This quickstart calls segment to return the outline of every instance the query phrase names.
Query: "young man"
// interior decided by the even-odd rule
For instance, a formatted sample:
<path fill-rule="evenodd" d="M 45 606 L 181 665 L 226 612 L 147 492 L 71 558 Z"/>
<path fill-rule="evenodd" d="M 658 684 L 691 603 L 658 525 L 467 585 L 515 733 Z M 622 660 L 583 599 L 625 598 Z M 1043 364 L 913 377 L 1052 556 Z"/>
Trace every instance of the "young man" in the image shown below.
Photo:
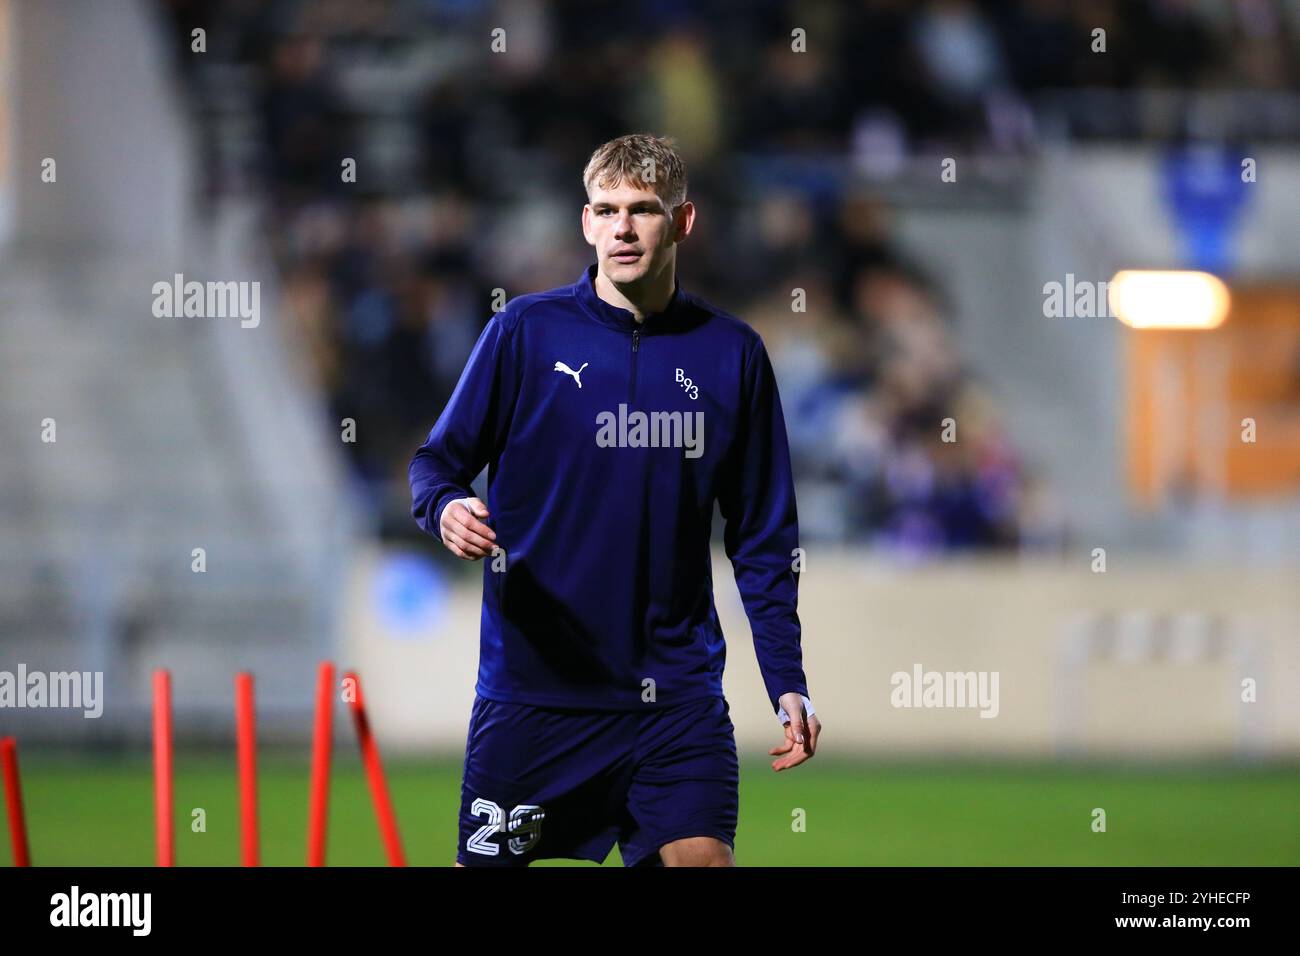
<path fill-rule="evenodd" d="M 733 865 L 739 777 L 733 727 L 722 691 L 725 646 L 713 600 L 709 540 L 715 500 L 726 523 L 724 542 L 748 616 L 768 697 L 786 730 L 773 770 L 794 768 L 815 753 L 820 726 L 807 695 L 797 612 L 797 517 L 784 421 L 772 369 L 761 339 L 749 326 L 682 290 L 675 278 L 676 250 L 695 222 L 683 165 L 668 139 L 629 134 L 597 148 L 584 173 L 583 233 L 598 259 L 574 284 L 514 299 L 488 322 L 443 413 L 410 464 L 414 519 L 460 558 L 485 562 L 480 662 L 464 767 L 457 865 L 521 865 L 550 856 L 602 861 L 617 840 L 625 865 Z M 484 465 L 489 466 L 487 505 L 469 487 Z"/>

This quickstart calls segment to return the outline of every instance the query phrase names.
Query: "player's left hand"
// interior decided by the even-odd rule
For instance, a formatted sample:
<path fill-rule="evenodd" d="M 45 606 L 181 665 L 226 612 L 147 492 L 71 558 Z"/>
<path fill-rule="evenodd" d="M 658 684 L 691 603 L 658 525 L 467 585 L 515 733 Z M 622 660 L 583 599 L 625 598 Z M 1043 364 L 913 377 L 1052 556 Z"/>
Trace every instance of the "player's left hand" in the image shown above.
<path fill-rule="evenodd" d="M 789 693 L 779 698 L 779 704 L 792 719 L 784 725 L 785 742 L 769 750 L 769 755 L 784 755 L 772 763 L 772 769 L 779 772 L 799 765 L 814 756 L 821 727 L 821 722 L 815 714 L 810 717 L 806 715 L 802 699 L 799 693 Z"/>

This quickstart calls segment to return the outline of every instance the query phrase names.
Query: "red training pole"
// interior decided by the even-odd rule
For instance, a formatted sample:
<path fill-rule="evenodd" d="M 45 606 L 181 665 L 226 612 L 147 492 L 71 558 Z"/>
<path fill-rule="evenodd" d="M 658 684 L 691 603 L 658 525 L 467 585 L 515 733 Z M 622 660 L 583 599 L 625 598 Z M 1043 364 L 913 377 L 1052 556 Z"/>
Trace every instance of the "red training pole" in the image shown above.
<path fill-rule="evenodd" d="M 254 867 L 259 865 L 259 849 L 256 772 L 256 744 L 253 676 L 247 672 L 240 672 L 235 679 L 237 756 L 240 802 L 242 866 Z"/>
<path fill-rule="evenodd" d="M 328 661 L 322 661 L 318 669 L 312 762 L 309 801 L 308 848 L 307 866 L 317 867 L 325 865 L 325 846 L 327 826 L 328 795 L 332 738 L 332 709 L 334 686 L 334 665 Z"/>
<path fill-rule="evenodd" d="M 27 867 L 31 866 L 22 799 L 17 756 L 16 741 L 11 737 L 0 738 L 0 764 L 3 770 L 4 786 L 14 863 L 15 867 Z"/>
<path fill-rule="evenodd" d="M 386 782 L 378 749 L 366 713 L 359 680 L 355 672 L 348 671 L 343 677 L 352 681 L 353 695 L 350 706 L 381 834 L 391 867 L 402 867 L 406 865 L 397 824 Z"/>
<path fill-rule="evenodd" d="M 153 729 L 155 796 L 155 825 L 157 866 L 170 867 L 175 865 L 173 799 L 171 686 L 170 673 L 164 669 L 155 669 L 153 676 Z"/>

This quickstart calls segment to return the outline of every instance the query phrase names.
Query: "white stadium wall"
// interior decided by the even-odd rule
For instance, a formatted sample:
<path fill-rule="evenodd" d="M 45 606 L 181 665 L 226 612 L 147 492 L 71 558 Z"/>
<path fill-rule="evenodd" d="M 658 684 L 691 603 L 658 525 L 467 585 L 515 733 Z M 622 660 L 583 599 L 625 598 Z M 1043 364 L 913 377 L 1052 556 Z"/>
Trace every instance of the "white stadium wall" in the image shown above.
<path fill-rule="evenodd" d="M 826 721 L 823 755 L 950 755 L 956 757 L 1293 757 L 1300 754 L 1300 643 L 1294 638 L 1300 607 L 1295 570 L 1184 569 L 1154 563 L 1093 573 L 1086 562 L 1074 566 L 996 560 L 899 570 L 852 552 L 813 549 L 800 585 L 805 659 L 813 702 Z M 375 600 L 380 554 L 374 551 L 356 562 L 346 603 L 347 660 L 360 668 L 380 742 L 391 749 L 456 751 L 464 746 L 477 666 L 480 586 L 457 584 L 429 615 L 427 627 L 397 631 L 385 625 Z M 778 725 L 765 699 L 748 629 L 726 558 L 718 551 L 714 556 L 717 602 L 729 648 L 725 687 L 743 756 L 760 757 L 779 739 Z M 924 671 L 997 674 L 996 716 L 980 717 L 980 707 L 894 707 L 894 674 Z M 1246 680 L 1254 681 L 1254 702 L 1243 701 Z"/>

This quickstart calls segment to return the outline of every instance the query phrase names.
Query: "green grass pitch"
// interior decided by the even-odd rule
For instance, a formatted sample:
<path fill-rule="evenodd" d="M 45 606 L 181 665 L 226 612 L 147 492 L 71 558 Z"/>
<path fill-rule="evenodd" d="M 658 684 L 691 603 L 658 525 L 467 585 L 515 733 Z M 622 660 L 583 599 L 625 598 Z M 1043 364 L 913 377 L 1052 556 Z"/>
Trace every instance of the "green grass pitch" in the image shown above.
<path fill-rule="evenodd" d="M 736 851 L 739 865 L 796 866 L 913 865 L 1048 865 L 1300 865 L 1300 767 L 1219 764 L 1154 768 L 1010 763 L 981 764 L 816 761 L 777 775 L 761 760 L 742 764 L 740 821 Z M 147 759 L 100 762 L 84 758 L 42 759 L 23 754 L 22 771 L 33 860 L 36 865 L 96 866 L 153 865 L 152 776 Z M 238 808 L 234 757 L 180 755 L 175 766 L 178 865 L 238 865 L 239 859 Z M 454 855 L 460 774 L 459 760 L 406 761 L 392 760 L 386 769 L 408 859 L 411 865 L 450 865 Z M 308 771 L 306 761 L 263 757 L 259 769 L 262 852 L 265 865 L 302 865 L 305 856 Z M 369 867 L 386 863 L 360 763 L 336 754 L 329 811 L 328 863 Z M 206 811 L 206 832 L 191 832 L 191 810 Z M 1106 833 L 1092 831 L 1093 808 L 1105 809 Z M 591 865 L 574 861 L 541 861 L 538 865 Z M 616 848 L 604 865 L 621 865 Z M 805 829 L 793 826 L 801 808 Z M 0 863 L 10 863 L 7 846 Z"/>

